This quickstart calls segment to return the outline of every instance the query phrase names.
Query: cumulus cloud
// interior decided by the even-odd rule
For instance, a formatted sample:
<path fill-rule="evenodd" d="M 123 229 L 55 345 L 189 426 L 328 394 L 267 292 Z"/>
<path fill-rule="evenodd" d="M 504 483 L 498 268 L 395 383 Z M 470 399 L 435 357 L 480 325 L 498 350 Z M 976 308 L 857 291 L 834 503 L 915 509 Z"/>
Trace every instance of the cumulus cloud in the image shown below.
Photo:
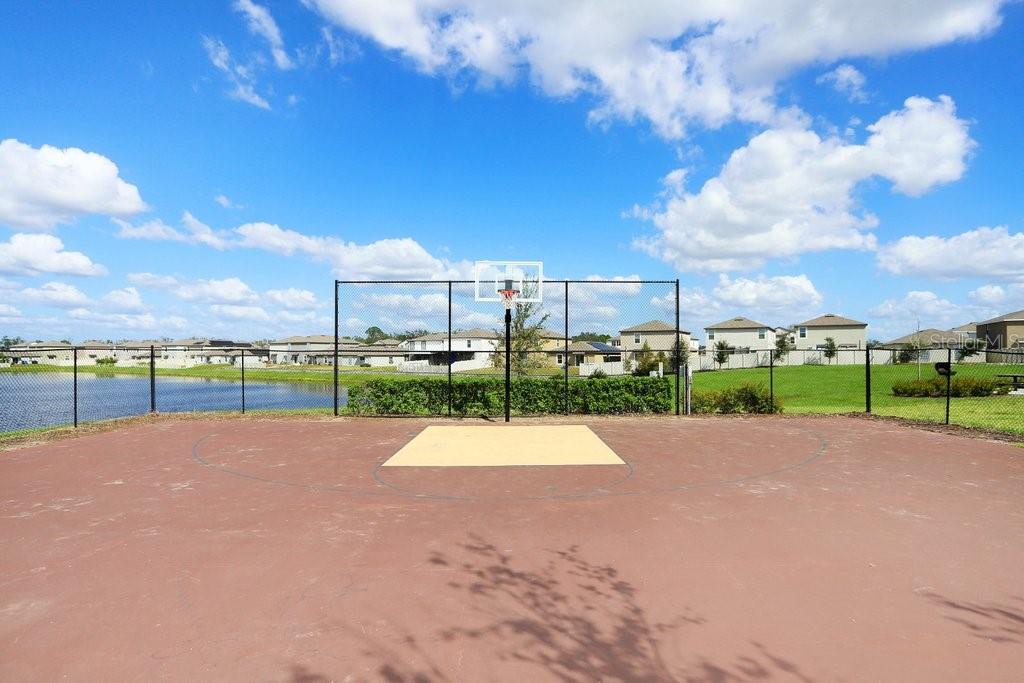
<path fill-rule="evenodd" d="M 151 288 L 169 288 L 177 285 L 179 281 L 175 277 L 161 275 L 145 272 L 139 273 L 130 273 L 127 277 L 128 281 L 139 286 Z"/>
<path fill-rule="evenodd" d="M 106 274 L 106 268 L 93 262 L 89 257 L 80 252 L 66 251 L 62 241 L 53 235 L 16 233 L 6 243 L 0 242 L 0 273 L 21 275 L 57 274 L 83 276 L 96 276 Z"/>
<path fill-rule="evenodd" d="M 203 279 L 179 284 L 174 290 L 175 295 L 184 300 L 205 303 L 232 304 L 244 304 L 257 302 L 258 297 L 255 291 L 237 277 L 231 277 L 223 279 Z"/>
<path fill-rule="evenodd" d="M 745 308 L 770 311 L 786 310 L 799 311 L 817 307 L 822 302 L 823 298 L 810 279 L 805 275 L 767 277 L 759 274 L 755 279 L 743 278 L 730 279 L 727 275 L 720 273 L 718 283 L 713 292 L 716 299 L 723 304 Z"/>
<path fill-rule="evenodd" d="M 224 208 L 231 209 L 237 209 L 244 208 L 244 206 L 234 203 L 230 198 L 223 194 L 219 194 L 214 197 L 214 201 L 218 204 Z"/>
<path fill-rule="evenodd" d="M 999 25 L 1002 0 L 937 0 L 902 8 L 897 13 L 887 4 L 852 4 L 843 0 L 781 0 L 771 3 L 752 3 L 744 0 L 710 3 L 659 0 L 643 3 L 597 3 L 583 0 L 543 3 L 496 3 L 485 0 L 394 0 L 390 2 L 364 2 L 360 0 L 306 0 L 306 4 L 336 25 L 407 57 L 421 72 L 459 77 L 466 73 L 486 84 L 513 80 L 522 71 L 546 94 L 562 98 L 588 93 L 598 100 L 589 117 L 594 121 L 647 119 L 664 138 L 680 138 L 692 122 L 714 128 L 734 119 L 766 123 L 779 117 L 773 101 L 775 82 L 808 65 L 856 57 L 880 57 L 984 35 Z"/>
<path fill-rule="evenodd" d="M 5 139 L 0 144 L 0 222 L 23 229 L 48 231 L 60 224 L 72 222 L 78 216 L 88 214 L 119 216 L 132 215 L 148 209 L 135 186 L 123 180 L 116 164 L 103 155 L 73 147 L 62 149 L 48 145 L 36 148 L 14 139 Z"/>
<path fill-rule="evenodd" d="M 129 239 L 163 241 L 176 241 L 191 244 L 199 244 L 211 247 L 218 250 L 223 250 L 233 246 L 224 233 L 217 231 L 195 218 L 189 211 L 185 211 L 182 217 L 183 231 L 168 225 L 158 219 L 151 220 L 137 225 L 115 218 L 111 220 L 120 228 L 116 236 L 122 239 Z"/>
<path fill-rule="evenodd" d="M 815 81 L 820 84 L 831 84 L 836 91 L 846 96 L 850 101 L 862 103 L 867 101 L 867 95 L 864 89 L 867 80 L 860 71 L 850 64 L 841 64 L 834 69 L 819 76 Z"/>
<path fill-rule="evenodd" d="M 82 306 L 89 303 L 89 298 L 82 292 L 72 285 L 55 281 L 46 283 L 38 288 L 28 287 L 18 290 L 16 295 L 18 299 L 23 301 L 63 308 L 70 308 Z"/>
<path fill-rule="evenodd" d="M 963 174 L 966 158 L 974 144 L 967 132 L 967 122 L 956 117 L 952 99 L 942 96 L 935 100 L 918 97 L 907 98 L 904 108 L 886 115 L 867 128 L 871 133 L 864 144 L 851 143 L 836 137 L 823 137 L 805 128 L 771 129 L 754 136 L 749 143 L 733 152 L 718 175 L 706 181 L 694 194 L 683 190 L 680 176 L 669 174 L 665 182 L 667 198 L 651 207 L 634 209 L 634 215 L 652 221 L 658 235 L 635 240 L 637 247 L 686 271 L 721 271 L 755 269 L 769 259 L 831 249 L 875 249 L 876 239 L 869 231 L 879 223 L 874 215 L 857 208 L 854 193 L 858 184 L 874 176 L 891 180 L 894 190 L 914 197 L 940 184 L 955 180 Z"/>
<path fill-rule="evenodd" d="M 279 27 L 267 8 L 257 4 L 251 0 L 236 0 L 233 8 L 244 16 L 249 31 L 255 35 L 263 37 L 269 45 L 275 65 L 282 70 L 290 69 L 294 66 L 285 48 L 283 38 Z"/>
<path fill-rule="evenodd" d="M 870 310 L 872 316 L 901 323 L 909 333 L 920 321 L 922 328 L 929 327 L 949 328 L 973 320 L 978 320 L 990 317 L 994 312 L 984 307 L 957 304 L 931 291 L 925 290 L 914 290 L 899 298 L 889 298 Z M 882 325 L 879 329 L 887 330 L 891 329 L 896 330 L 901 329 L 892 325 Z"/>
<path fill-rule="evenodd" d="M 254 305 L 212 304 L 209 309 L 217 316 L 233 320 L 242 320 L 266 322 L 271 320 L 270 316 L 263 308 Z"/>
<path fill-rule="evenodd" d="M 19 316 L 21 315 L 21 311 L 15 307 L 7 304 L 0 304 L 0 316 L 8 317 Z"/>
<path fill-rule="evenodd" d="M 302 254 L 314 260 L 329 263 L 337 276 L 349 279 L 372 279 L 385 278 L 408 279 L 431 279 L 445 277 L 467 269 L 466 264 L 452 264 L 433 256 L 416 241 L 410 238 L 389 238 L 366 244 L 348 242 L 332 237 L 310 236 L 272 224 L 259 222 L 245 224 L 234 229 L 241 239 L 238 246 L 259 249 L 284 255 Z"/>
<path fill-rule="evenodd" d="M 117 330 L 164 331 L 179 331 L 185 329 L 188 324 L 186 319 L 180 316 L 170 316 L 158 317 L 150 313 L 114 313 L 102 312 L 87 308 L 75 308 L 67 312 L 69 317 L 79 322 L 93 324 Z"/>
<path fill-rule="evenodd" d="M 1024 232 L 1011 233 L 1006 226 L 981 227 L 948 237 L 936 236 L 906 236 L 882 247 L 877 256 L 878 264 L 882 269 L 895 274 L 950 279 L 964 277 L 984 277 L 1008 280 L 1024 280 Z"/>
<path fill-rule="evenodd" d="M 968 296 L 971 300 L 983 305 L 997 305 L 1003 303 L 1007 297 L 1007 292 L 1002 286 L 996 285 L 983 285 L 969 292 Z"/>
<path fill-rule="evenodd" d="M 280 290 L 268 290 L 265 294 L 265 298 L 271 302 L 285 309 L 314 309 L 319 307 L 320 303 L 312 291 L 294 288 L 288 288 Z"/>
<path fill-rule="evenodd" d="M 103 302 L 110 308 L 121 311 L 140 311 L 145 308 L 140 294 L 135 287 L 127 287 L 125 288 L 112 290 L 103 296 Z"/>

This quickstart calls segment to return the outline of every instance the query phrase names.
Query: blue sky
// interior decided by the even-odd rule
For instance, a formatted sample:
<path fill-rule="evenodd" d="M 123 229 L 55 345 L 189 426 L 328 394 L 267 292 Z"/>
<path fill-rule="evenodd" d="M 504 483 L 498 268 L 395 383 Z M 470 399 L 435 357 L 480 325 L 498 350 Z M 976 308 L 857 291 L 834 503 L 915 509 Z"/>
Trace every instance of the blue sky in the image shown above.
<path fill-rule="evenodd" d="M 922 326 L 945 328 L 1024 307 L 1023 137 L 1018 123 L 1024 92 L 1019 64 L 1024 6 L 988 0 L 882 4 L 816 3 L 815 26 L 802 2 L 775 2 L 772 17 L 742 1 L 719 3 L 712 13 L 665 3 L 557 5 L 401 1 L 368 4 L 347 0 L 230 0 L 186 3 L 6 3 L 0 12 L 0 334 L 70 339 L 218 335 L 248 338 L 328 332 L 333 277 L 466 277 L 474 259 L 539 259 L 552 277 L 682 278 L 685 327 L 692 329 L 741 313 L 770 324 L 788 324 L 829 310 L 870 322 L 870 336 L 885 340 Z M 351 332 L 370 319 L 349 320 Z"/>

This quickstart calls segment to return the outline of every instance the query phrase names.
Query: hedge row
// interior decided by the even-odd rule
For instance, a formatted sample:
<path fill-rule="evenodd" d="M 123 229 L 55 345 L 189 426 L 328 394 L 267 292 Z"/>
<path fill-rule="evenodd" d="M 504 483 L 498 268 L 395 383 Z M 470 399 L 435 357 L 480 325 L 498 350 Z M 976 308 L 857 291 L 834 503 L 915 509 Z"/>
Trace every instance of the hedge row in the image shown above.
<path fill-rule="evenodd" d="M 1008 385 L 999 384 L 993 378 L 979 378 L 951 377 L 950 392 L 951 397 L 980 397 L 1007 394 L 1009 389 Z M 942 377 L 934 377 L 927 379 L 898 381 L 893 384 L 892 391 L 895 396 L 906 397 L 946 397 L 946 379 Z"/>
<path fill-rule="evenodd" d="M 691 412 L 705 414 L 710 413 L 733 414 L 769 414 L 782 412 L 782 406 L 778 399 L 774 399 L 763 385 L 744 384 L 734 388 L 729 388 L 717 391 L 693 391 L 691 395 Z"/>
<path fill-rule="evenodd" d="M 598 379 L 576 380 L 569 381 L 569 411 L 576 414 L 666 413 L 674 410 L 672 387 L 669 378 L 617 376 Z M 448 414 L 448 384 L 446 378 L 430 377 L 398 380 L 382 377 L 349 388 L 348 407 L 351 413 L 373 415 L 433 415 Z M 549 378 L 527 377 L 513 378 L 511 384 L 511 412 L 518 414 L 557 414 L 565 411 L 565 386 L 562 376 Z M 497 377 L 459 378 L 452 383 L 452 412 L 456 415 L 500 415 L 504 413 L 504 379 Z"/>

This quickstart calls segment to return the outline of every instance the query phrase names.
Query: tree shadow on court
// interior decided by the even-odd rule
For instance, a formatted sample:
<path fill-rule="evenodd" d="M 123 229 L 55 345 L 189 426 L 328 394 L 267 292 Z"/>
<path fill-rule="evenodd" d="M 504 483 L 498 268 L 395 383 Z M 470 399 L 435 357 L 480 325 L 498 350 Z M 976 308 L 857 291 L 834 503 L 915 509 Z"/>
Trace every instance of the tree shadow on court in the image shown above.
<path fill-rule="evenodd" d="M 667 622 L 652 621 L 638 602 L 636 588 L 613 567 L 592 562 L 584 557 L 578 545 L 547 553 L 539 568 L 519 567 L 510 556 L 479 537 L 473 537 L 453 556 L 435 552 L 428 557 L 431 564 L 457 572 L 448 586 L 466 594 L 469 609 L 462 624 L 440 628 L 436 636 L 446 643 L 471 642 L 476 650 L 487 652 L 499 671 L 503 663 L 545 671 L 545 678 L 571 683 L 596 680 L 644 682 L 673 681 L 729 683 L 772 678 L 784 674 L 805 682 L 811 681 L 794 663 L 774 655 L 760 644 L 752 641 L 750 653 L 720 664 L 680 650 L 685 630 L 707 624 L 707 619 L 689 609 Z M 435 663 L 428 671 L 411 671 L 394 663 L 403 660 L 392 651 L 378 673 L 390 683 L 423 683 L 449 680 Z M 408 653 L 421 662 L 422 650 Z"/>
<path fill-rule="evenodd" d="M 1024 644 L 1024 598 L 1017 596 L 1011 598 L 1014 604 L 1004 603 L 978 603 L 966 601 L 958 601 L 933 592 L 927 592 L 922 594 L 936 605 L 943 609 L 945 618 L 963 626 L 975 637 L 994 642 Z"/>

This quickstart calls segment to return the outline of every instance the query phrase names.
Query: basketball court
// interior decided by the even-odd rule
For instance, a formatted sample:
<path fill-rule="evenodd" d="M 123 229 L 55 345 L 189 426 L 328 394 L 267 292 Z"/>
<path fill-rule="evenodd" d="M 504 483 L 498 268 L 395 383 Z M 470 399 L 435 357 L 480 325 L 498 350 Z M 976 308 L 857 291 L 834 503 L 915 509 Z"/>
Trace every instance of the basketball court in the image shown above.
<path fill-rule="evenodd" d="M 475 681 L 1018 680 L 1024 660 L 1024 450 L 1015 446 L 855 418 L 614 418 L 519 420 L 511 425 L 476 420 L 163 419 L 0 453 L 0 679 L 45 680 Z"/>

